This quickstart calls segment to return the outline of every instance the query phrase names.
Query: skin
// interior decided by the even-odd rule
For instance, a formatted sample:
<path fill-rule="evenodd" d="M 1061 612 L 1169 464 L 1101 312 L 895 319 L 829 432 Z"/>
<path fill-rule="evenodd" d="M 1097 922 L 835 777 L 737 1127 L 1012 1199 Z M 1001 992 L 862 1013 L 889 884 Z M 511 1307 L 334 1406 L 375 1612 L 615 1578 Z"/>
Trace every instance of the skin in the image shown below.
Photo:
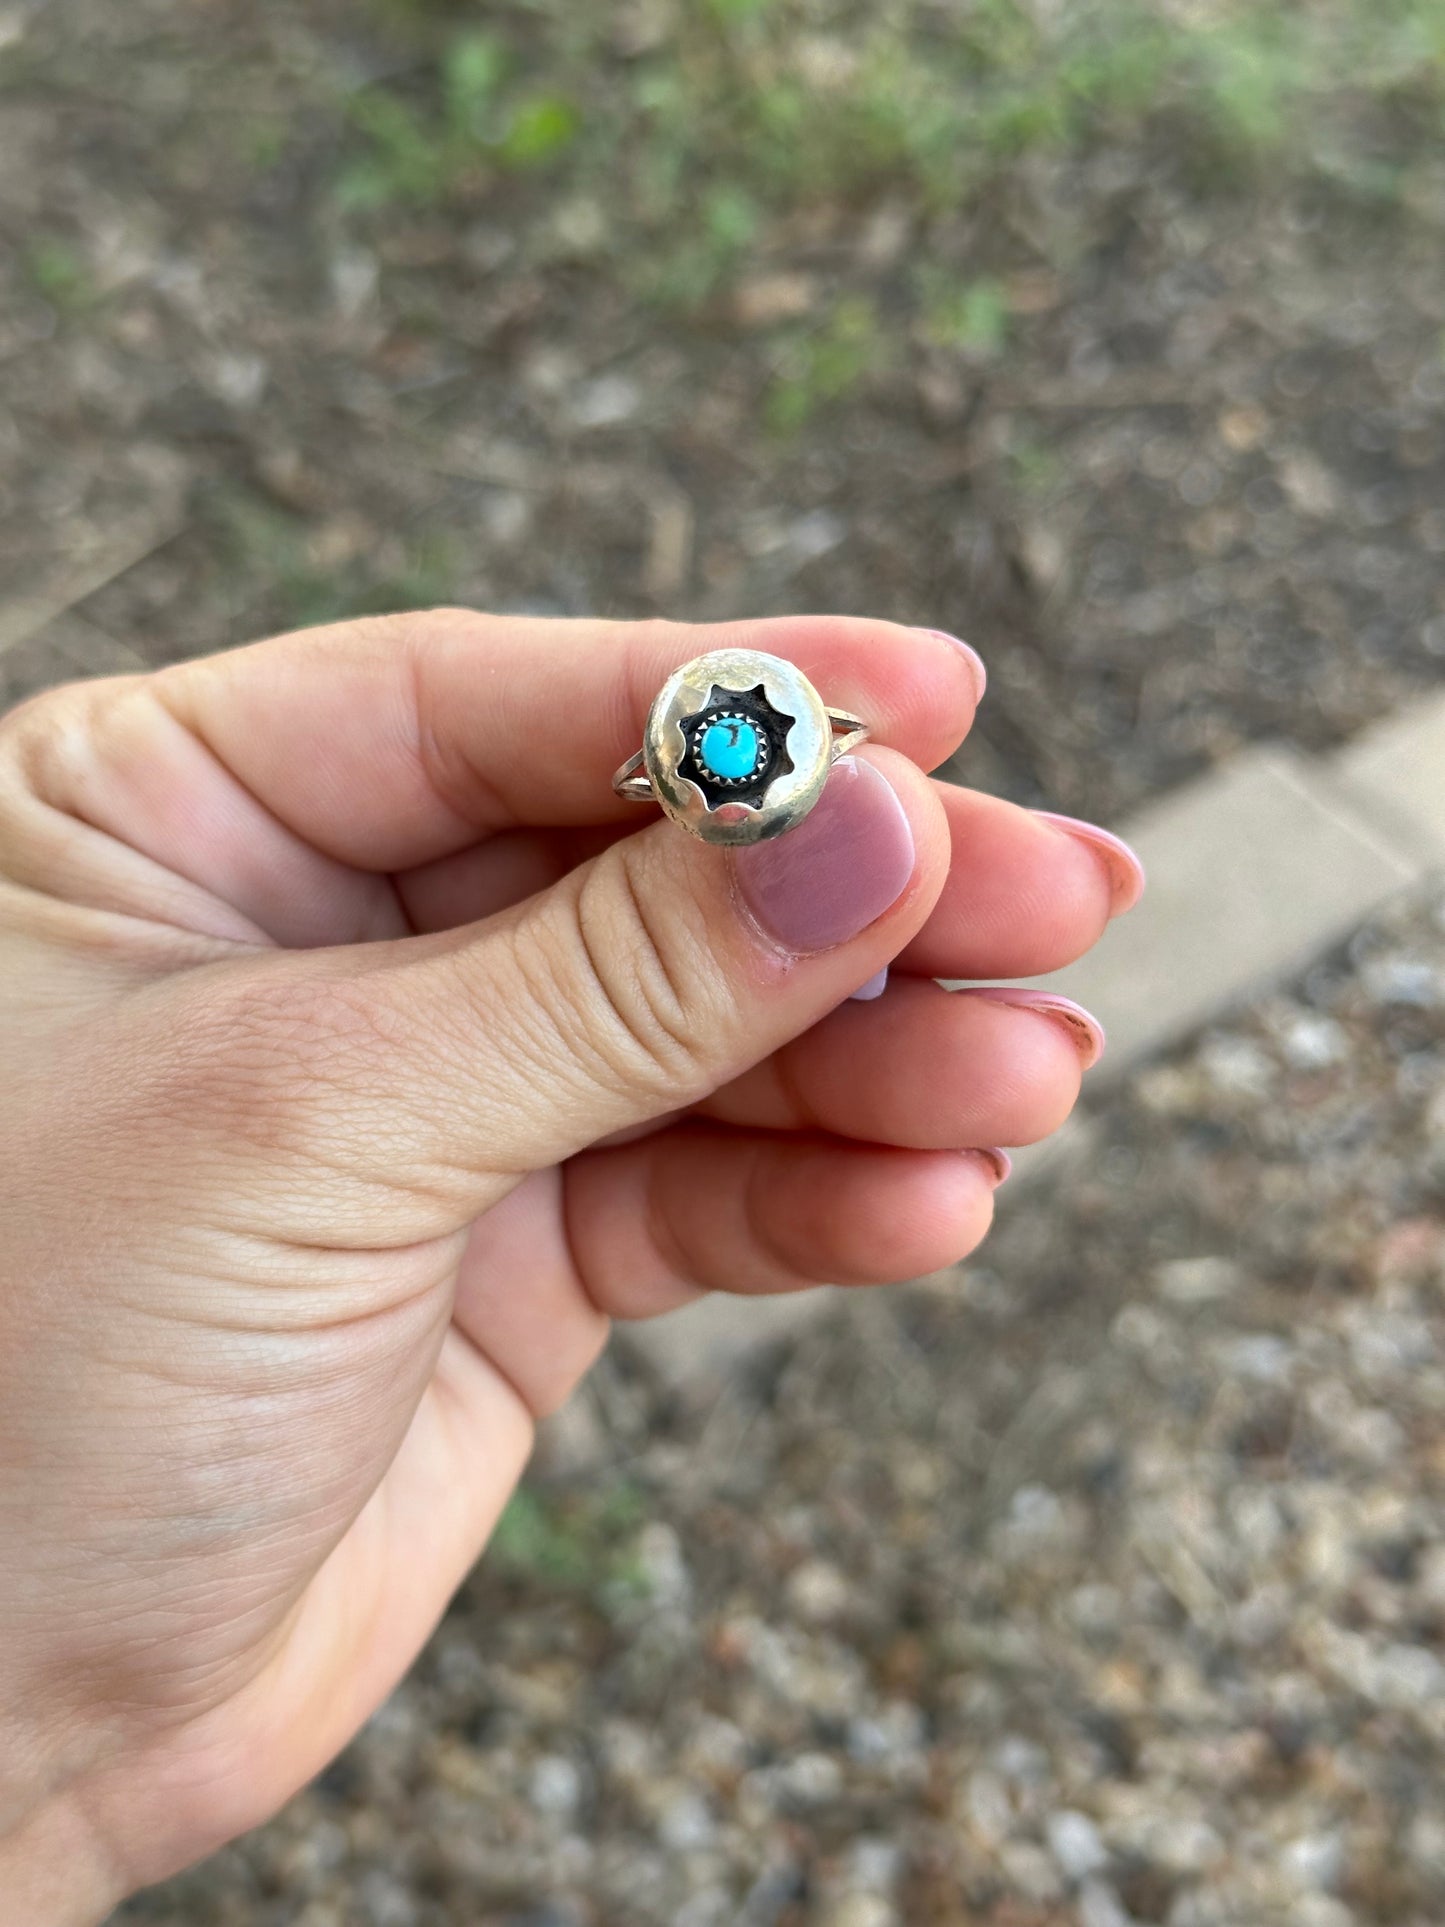
<path fill-rule="evenodd" d="M 1056 1128 L 1076 1100 L 1082 1063 L 1066 1028 L 1036 1013 L 948 995 L 930 979 L 1044 972 L 1086 951 L 1109 920 L 1111 882 L 1087 844 L 1031 814 L 927 779 L 971 726 L 975 686 L 963 656 L 938 636 L 853 619 L 803 618 L 702 628 L 513 620 L 442 611 L 315 631 L 157 673 L 52 691 L 0 723 L 0 1358 L 0 1887 L 27 1922 L 83 1923 L 264 1819 L 338 1751 L 404 1672 L 482 1547 L 527 1460 L 536 1419 L 560 1405 L 599 1353 L 612 1319 L 655 1316 L 709 1291 L 893 1282 L 960 1259 L 987 1233 L 993 1177 L 969 1146 L 1028 1142 Z M 729 857 L 612 798 L 610 772 L 636 744 L 650 696 L 678 663 L 713 647 L 761 648 L 796 660 L 831 701 L 875 719 L 874 762 L 908 812 L 917 862 L 900 899 L 856 938 L 820 955 L 788 958 L 740 913 Z M 895 980 L 876 1004 L 845 1001 L 890 961 Z"/>

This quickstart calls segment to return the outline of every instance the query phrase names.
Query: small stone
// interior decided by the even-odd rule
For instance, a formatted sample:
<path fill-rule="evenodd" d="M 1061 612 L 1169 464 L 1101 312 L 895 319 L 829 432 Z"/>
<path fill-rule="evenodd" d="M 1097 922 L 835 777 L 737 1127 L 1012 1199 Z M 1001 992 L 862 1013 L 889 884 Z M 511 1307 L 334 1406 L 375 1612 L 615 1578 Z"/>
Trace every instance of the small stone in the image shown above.
<path fill-rule="evenodd" d="M 1007 1879 L 1030 1901 L 1047 1903 L 1061 1900 L 1063 1891 L 1062 1884 L 1053 1862 L 1043 1850 L 1029 1841 L 1008 1841 L 1000 1848 L 998 1857 Z"/>
<path fill-rule="evenodd" d="M 976 1770 L 969 1778 L 966 1789 L 967 1810 L 972 1827 L 987 1844 L 996 1845 L 1008 1836 L 1014 1824 L 1014 1808 L 1005 1784 L 996 1774 Z"/>
<path fill-rule="evenodd" d="M 846 1896 L 826 1911 L 822 1918 L 827 1927 L 897 1927 L 898 1916 L 892 1904 L 881 1896 L 865 1893 L 856 1893 Z"/>
<path fill-rule="evenodd" d="M 1034 1786 L 1042 1784 L 1049 1774 L 1049 1758 L 1045 1750 L 1033 1741 L 1021 1735 L 1007 1734 L 1000 1739 L 993 1753 L 993 1763 L 999 1774 L 1021 1786 Z"/>
<path fill-rule="evenodd" d="M 1318 1071 L 1345 1061 L 1350 1053 L 1349 1037 L 1343 1026 L 1333 1019 L 1301 1012 L 1280 1028 L 1279 1041 L 1281 1052 L 1292 1069 L 1303 1071 Z"/>
<path fill-rule="evenodd" d="M 795 1617 L 807 1624 L 824 1625 L 834 1622 L 846 1611 L 852 1595 L 848 1580 L 836 1567 L 822 1560 L 810 1560 L 795 1570 L 787 1582 L 786 1593 L 788 1603 Z"/>
<path fill-rule="evenodd" d="M 1173 1874 L 1184 1875 L 1204 1873 L 1225 1857 L 1225 1846 L 1217 1831 L 1202 1819 L 1180 1816 L 1164 1820 L 1152 1833 L 1148 1843 L 1148 1859 Z"/>
<path fill-rule="evenodd" d="M 1299 1836 L 1286 1845 L 1281 1856 L 1282 1866 L 1296 1884 L 1303 1888 L 1328 1891 L 1338 1884 L 1344 1868 L 1344 1845 L 1338 1833 L 1315 1833 Z"/>
<path fill-rule="evenodd" d="M 1438 1543 L 1425 1549 L 1421 1557 L 1416 1582 L 1417 1596 L 1429 1610 L 1445 1613 L 1445 1544 Z"/>
<path fill-rule="evenodd" d="M 675 1927 L 727 1927 L 736 1917 L 731 1895 L 719 1888 L 709 1886 L 689 1896 L 675 1915 Z"/>
<path fill-rule="evenodd" d="M 533 1768 L 530 1785 L 530 1801 L 539 1811 L 554 1815 L 568 1815 L 575 1811 L 581 1799 L 581 1777 L 577 1767 L 565 1757 L 553 1755 L 538 1760 Z"/>
<path fill-rule="evenodd" d="M 1360 970 L 1361 981 L 1367 995 L 1378 1004 L 1431 1009 L 1442 1000 L 1442 976 L 1433 963 L 1425 959 L 1388 954 L 1368 959 Z"/>
<path fill-rule="evenodd" d="M 1224 1032 L 1207 1038 L 1199 1050 L 1199 1066 L 1208 1082 L 1221 1092 L 1230 1095 L 1251 1098 L 1267 1097 L 1276 1082 L 1276 1068 L 1268 1053 L 1251 1039 Z"/>
<path fill-rule="evenodd" d="M 533 519 L 533 509 L 528 497 L 512 489 L 496 489 L 483 498 L 479 511 L 481 525 L 489 541 L 498 548 L 511 548 L 530 531 Z"/>
<path fill-rule="evenodd" d="M 332 294 L 337 310 L 344 320 L 353 321 L 374 302 L 379 287 L 380 269 L 377 258 L 372 251 L 358 247 L 342 247 L 331 259 L 329 276 Z"/>
<path fill-rule="evenodd" d="M 1289 1375 L 1294 1358 L 1294 1349 L 1288 1341 L 1277 1335 L 1257 1332 L 1240 1334 L 1226 1341 L 1221 1347 L 1222 1360 L 1227 1370 L 1238 1377 L 1264 1384 L 1283 1383 Z"/>
<path fill-rule="evenodd" d="M 875 1717 L 859 1716 L 849 1722 L 847 1743 L 850 1756 L 860 1764 L 893 1770 L 906 1769 L 922 1758 L 926 1734 L 924 1718 L 918 1707 L 898 1699 L 883 1707 Z"/>
<path fill-rule="evenodd" d="M 629 377 L 619 374 L 606 374 L 586 383 L 575 392 L 569 413 L 576 428 L 587 430 L 616 426 L 631 419 L 639 410 L 643 397 L 639 384 Z"/>
<path fill-rule="evenodd" d="M 807 1808 L 819 1806 L 835 1798 L 840 1790 L 842 1778 L 839 1764 L 832 1756 L 816 1752 L 802 1753 L 788 1762 L 775 1773 L 774 1782 L 788 1803 Z"/>
<path fill-rule="evenodd" d="M 1345 1904 L 1334 1896 L 1318 1893 L 1311 1893 L 1300 1898 L 1291 1913 L 1291 1920 L 1295 1927 L 1356 1927 L 1356 1916 Z"/>
<path fill-rule="evenodd" d="M 1043 1545 L 1054 1543 L 1066 1536 L 1068 1522 L 1065 1507 L 1056 1493 L 1044 1486 L 1031 1485 L 1018 1488 L 1012 1495 L 1004 1531 L 1008 1539 L 1018 1544 Z"/>
<path fill-rule="evenodd" d="M 1091 1880 L 1085 1883 L 1079 1894 L 1079 1927 L 1131 1927 L 1131 1916 L 1127 1913 L 1114 1889 L 1105 1883 Z"/>
<path fill-rule="evenodd" d="M 1445 1881 L 1445 1818 L 1431 1811 L 1420 1811 L 1411 1820 L 1407 1833 L 1406 1846 L 1409 1859 L 1435 1883 Z"/>
<path fill-rule="evenodd" d="M 370 1869 L 361 1878 L 359 1895 L 360 1917 L 367 1927 L 415 1927 L 422 1917 L 420 1903 L 394 1875 L 379 1869 Z"/>
<path fill-rule="evenodd" d="M 814 509 L 806 512 L 795 519 L 786 529 L 785 546 L 792 557 L 800 564 L 816 559 L 841 545 L 847 537 L 848 527 L 842 517 L 827 509 Z"/>
<path fill-rule="evenodd" d="M 903 1858 L 901 1850 L 895 1842 L 866 1835 L 854 1842 L 851 1855 L 851 1880 L 855 1889 L 886 1894 L 897 1883 Z"/>
<path fill-rule="evenodd" d="M 1213 1255 L 1171 1260 L 1156 1266 L 1154 1274 L 1156 1286 L 1161 1296 L 1176 1304 L 1188 1305 L 1212 1303 L 1229 1296 L 1245 1281 L 1240 1266 L 1224 1256 Z"/>
<path fill-rule="evenodd" d="M 705 1800 L 692 1791 L 683 1791 L 675 1796 L 664 1809 L 659 1822 L 658 1833 L 662 1844 L 675 1851 L 686 1851 L 706 1847 L 715 1836 L 716 1829 L 713 1816 Z"/>
<path fill-rule="evenodd" d="M 771 326 L 806 315 L 816 303 L 818 288 L 816 278 L 804 273 L 791 272 L 760 275 L 741 282 L 734 297 L 734 313 L 741 326 L 748 327 Z"/>
<path fill-rule="evenodd" d="M 636 1557 L 653 1604 L 680 1606 L 687 1603 L 692 1593 L 692 1581 L 680 1540 L 675 1530 L 663 1521 L 654 1520 L 647 1524 L 638 1537 Z"/>
<path fill-rule="evenodd" d="M 1109 1856 L 1094 1822 L 1081 1811 L 1065 1809 L 1050 1814 L 1045 1823 L 1045 1834 L 1050 1851 L 1061 1872 L 1075 1883 L 1101 1870 L 1108 1864 Z"/>

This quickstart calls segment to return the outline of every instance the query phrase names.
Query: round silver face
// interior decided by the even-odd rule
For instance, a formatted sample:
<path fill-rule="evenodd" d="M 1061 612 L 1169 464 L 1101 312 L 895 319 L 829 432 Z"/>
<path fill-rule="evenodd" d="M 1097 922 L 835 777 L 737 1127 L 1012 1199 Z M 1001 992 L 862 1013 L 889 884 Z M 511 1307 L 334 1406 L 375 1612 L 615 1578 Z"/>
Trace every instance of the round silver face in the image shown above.
<path fill-rule="evenodd" d="M 784 833 L 801 822 L 820 798 L 834 757 L 834 720 L 807 678 L 791 663 L 760 651 L 720 650 L 699 657 L 674 673 L 655 698 L 645 728 L 642 758 L 654 794 L 669 818 L 706 842 L 746 846 Z"/>

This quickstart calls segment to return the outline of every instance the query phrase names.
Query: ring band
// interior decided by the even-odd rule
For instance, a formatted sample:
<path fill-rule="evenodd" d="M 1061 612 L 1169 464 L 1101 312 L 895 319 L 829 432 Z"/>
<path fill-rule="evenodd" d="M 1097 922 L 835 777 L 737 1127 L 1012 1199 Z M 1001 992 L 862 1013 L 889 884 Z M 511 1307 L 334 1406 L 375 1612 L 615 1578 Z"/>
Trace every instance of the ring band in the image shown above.
<path fill-rule="evenodd" d="M 780 835 L 798 826 L 820 799 L 833 762 L 868 738 L 868 724 L 851 713 L 826 706 L 808 678 L 790 662 L 759 651 L 718 650 L 694 659 L 669 677 L 650 708 L 642 746 L 614 773 L 613 790 L 624 799 L 658 803 L 674 822 L 703 841 L 723 845 L 747 845 Z"/>

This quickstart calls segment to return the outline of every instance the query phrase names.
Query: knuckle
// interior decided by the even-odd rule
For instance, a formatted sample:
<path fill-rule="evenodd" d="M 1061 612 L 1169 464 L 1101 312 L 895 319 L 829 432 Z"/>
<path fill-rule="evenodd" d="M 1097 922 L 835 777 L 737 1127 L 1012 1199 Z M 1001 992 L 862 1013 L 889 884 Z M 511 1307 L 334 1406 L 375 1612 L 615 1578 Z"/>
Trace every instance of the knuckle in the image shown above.
<path fill-rule="evenodd" d="M 96 717 L 143 685 L 143 679 L 132 675 L 59 684 L 33 695 L 0 718 L 0 743 L 31 780 L 32 787 L 44 794 L 50 776 L 68 774 L 77 756 L 83 753 L 87 733 Z"/>
<path fill-rule="evenodd" d="M 671 1106 L 710 1091 L 723 1072 L 718 1037 L 726 1034 L 724 985 L 706 943 L 697 936 L 701 921 L 682 902 L 663 911 L 637 877 L 628 852 L 620 846 L 608 858 L 579 870 L 568 916 L 561 920 L 561 935 L 544 946 L 543 965 L 550 980 L 540 998 L 569 1058 L 582 1063 L 594 1081 L 629 1098 Z"/>

